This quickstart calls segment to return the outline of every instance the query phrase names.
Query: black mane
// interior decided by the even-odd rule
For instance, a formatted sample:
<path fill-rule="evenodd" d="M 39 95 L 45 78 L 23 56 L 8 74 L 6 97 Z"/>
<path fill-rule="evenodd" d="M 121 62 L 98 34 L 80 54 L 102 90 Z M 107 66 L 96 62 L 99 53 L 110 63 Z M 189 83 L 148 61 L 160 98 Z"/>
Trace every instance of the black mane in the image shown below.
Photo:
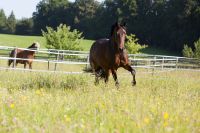
<path fill-rule="evenodd" d="M 117 22 L 111 26 L 110 37 L 114 34 L 114 31 L 117 26 L 119 27 L 120 26 L 124 28 L 126 31 L 126 22 L 122 23 L 124 24 L 120 24 Z"/>

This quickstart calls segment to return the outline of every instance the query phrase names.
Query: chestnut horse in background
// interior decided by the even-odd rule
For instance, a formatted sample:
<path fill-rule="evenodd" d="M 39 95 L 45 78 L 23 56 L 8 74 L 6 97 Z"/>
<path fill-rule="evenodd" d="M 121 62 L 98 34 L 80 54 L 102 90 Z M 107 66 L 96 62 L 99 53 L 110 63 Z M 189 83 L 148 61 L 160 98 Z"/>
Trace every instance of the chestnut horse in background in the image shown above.
<path fill-rule="evenodd" d="M 11 51 L 9 57 L 15 58 L 15 54 L 16 56 L 16 58 L 21 58 L 26 59 L 28 60 L 24 60 L 16 59 L 16 62 L 13 61 L 15 60 L 14 59 L 10 59 L 9 58 L 8 63 L 9 68 L 11 64 L 12 64 L 12 62 L 14 67 L 14 62 L 17 67 L 17 65 L 18 63 L 23 64 L 24 64 L 24 69 L 25 69 L 27 64 L 29 64 L 29 69 L 32 69 L 32 64 L 35 54 L 36 51 L 34 51 L 39 49 L 40 45 L 38 42 L 34 42 L 32 45 L 27 48 L 28 49 L 33 50 L 33 51 L 18 49 L 17 48 Z"/>
<path fill-rule="evenodd" d="M 90 52 L 90 64 L 94 74 L 95 72 L 95 83 L 97 83 L 98 84 L 100 76 L 102 78 L 104 78 L 106 84 L 108 81 L 108 79 L 111 72 L 115 81 L 115 84 L 118 88 L 119 84 L 117 77 L 117 69 L 120 67 L 122 67 L 132 73 L 133 79 L 132 84 L 133 86 L 136 85 L 135 75 L 136 73 L 129 63 L 128 56 L 124 46 L 126 34 L 125 22 L 124 24 L 120 24 L 117 22 L 112 26 L 111 31 L 110 39 L 100 39 L 95 41 L 91 47 Z"/>

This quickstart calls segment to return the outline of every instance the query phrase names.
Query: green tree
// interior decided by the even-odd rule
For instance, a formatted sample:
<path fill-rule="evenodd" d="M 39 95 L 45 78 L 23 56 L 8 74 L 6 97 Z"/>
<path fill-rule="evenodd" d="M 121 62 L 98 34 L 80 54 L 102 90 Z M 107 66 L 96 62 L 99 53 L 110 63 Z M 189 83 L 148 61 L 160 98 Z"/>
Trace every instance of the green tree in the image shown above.
<path fill-rule="evenodd" d="M 24 18 L 20 20 L 19 20 L 16 25 L 16 33 L 15 31 L 16 34 L 25 35 L 31 35 L 33 31 L 32 32 L 33 28 L 33 20 L 30 18 Z"/>
<path fill-rule="evenodd" d="M 7 20 L 6 27 L 7 25 L 7 32 L 13 34 L 15 33 L 16 27 L 16 21 L 15 16 L 13 11 L 12 11 Z"/>
<path fill-rule="evenodd" d="M 151 46 L 173 50 L 177 52 L 181 52 L 185 44 L 194 49 L 194 43 L 200 35 L 200 0 L 105 0 L 104 2 L 100 3 L 95 0 L 75 0 L 75 2 L 68 2 L 68 0 L 42 0 L 37 6 L 37 11 L 33 14 L 34 26 L 34 33 L 41 34 L 41 29 L 45 30 L 45 26 L 49 26 L 55 29 L 60 23 L 70 25 L 72 29 L 77 29 L 82 32 L 86 38 L 95 39 L 105 37 L 109 37 L 110 29 L 111 25 L 118 20 L 127 22 L 127 32 L 129 33 L 136 34 L 140 41 L 138 42 L 141 44 L 148 44 Z"/>
<path fill-rule="evenodd" d="M 200 8 L 200 1 L 198 0 L 171 0 L 167 2 L 166 7 L 167 12 L 165 16 L 166 16 L 167 23 L 166 24 L 168 25 L 162 25 L 166 28 L 165 29 L 165 38 L 166 36 L 168 41 L 164 41 L 165 43 L 164 45 L 170 48 L 171 49 L 180 51 L 182 48 L 184 44 L 189 44 L 187 45 L 191 46 L 193 45 L 195 40 L 197 40 L 200 35 L 199 30 L 200 30 L 200 26 L 196 23 L 200 20 L 193 17 L 199 14 L 194 12 L 199 6 Z"/>
<path fill-rule="evenodd" d="M 188 45 L 184 45 L 184 47 L 182 51 L 184 57 L 194 58 L 192 57 L 194 57 L 194 53 L 191 47 L 188 47 Z"/>
<path fill-rule="evenodd" d="M 193 58 L 193 57 L 196 58 L 200 59 L 200 37 L 194 44 L 194 50 L 192 50 L 192 48 L 187 45 L 184 45 L 184 49 L 182 50 L 183 56 Z"/>
<path fill-rule="evenodd" d="M 6 19 L 7 19 L 3 9 L 1 9 L 0 12 L 0 32 L 5 32 L 6 24 Z"/>
<path fill-rule="evenodd" d="M 80 45 L 79 45 L 82 38 L 82 33 L 77 30 L 75 30 L 71 31 L 70 27 L 66 26 L 67 25 L 60 24 L 55 31 L 52 27 L 47 27 L 47 32 L 43 31 L 42 32 L 43 35 L 46 41 L 46 46 L 48 49 L 52 49 L 69 50 L 81 50 L 81 49 Z"/>
<path fill-rule="evenodd" d="M 147 47 L 148 46 L 143 45 L 143 46 L 138 43 L 138 38 L 135 38 L 137 37 L 133 34 L 128 35 L 126 36 L 127 40 L 125 44 L 125 48 L 128 50 L 129 54 L 135 54 L 140 52 L 140 50 L 141 50 Z"/>
<path fill-rule="evenodd" d="M 109 37 L 110 29 L 113 23 L 114 23 L 117 21 L 123 21 L 127 22 L 129 32 L 132 32 L 133 27 L 135 27 L 133 21 L 135 18 L 137 14 L 137 5 L 136 0 L 105 0 L 104 3 L 100 4 L 100 5 L 97 9 L 95 20 L 95 26 L 96 28 L 94 34 L 95 34 L 95 38 L 105 37 Z"/>
<path fill-rule="evenodd" d="M 195 58 L 196 58 L 200 59 L 200 37 L 194 44 L 195 48 L 194 53 Z"/>
<path fill-rule="evenodd" d="M 73 9 L 73 15 L 74 21 L 73 28 L 80 29 L 78 30 L 82 31 L 87 38 L 94 38 L 94 27 L 96 27 L 96 14 L 98 7 L 99 9 L 100 3 L 95 0 L 76 0 L 73 5 L 72 11 Z"/>
<path fill-rule="evenodd" d="M 37 11 L 33 13 L 34 31 L 34 33 L 39 34 L 41 34 L 41 29 L 45 30 L 46 26 L 49 26 L 55 28 L 61 23 L 69 24 L 68 23 L 68 21 L 66 19 L 70 18 L 71 13 L 68 13 L 69 4 L 68 0 L 42 0 L 41 3 L 40 1 L 36 7 Z"/>
<path fill-rule="evenodd" d="M 136 0 L 105 0 L 104 5 L 106 13 L 109 13 L 107 14 L 111 16 L 109 17 L 114 17 L 114 18 L 116 22 L 116 19 L 120 21 L 124 20 L 128 20 L 132 17 L 133 17 L 137 14 L 136 9 L 137 11 L 137 7 Z"/>

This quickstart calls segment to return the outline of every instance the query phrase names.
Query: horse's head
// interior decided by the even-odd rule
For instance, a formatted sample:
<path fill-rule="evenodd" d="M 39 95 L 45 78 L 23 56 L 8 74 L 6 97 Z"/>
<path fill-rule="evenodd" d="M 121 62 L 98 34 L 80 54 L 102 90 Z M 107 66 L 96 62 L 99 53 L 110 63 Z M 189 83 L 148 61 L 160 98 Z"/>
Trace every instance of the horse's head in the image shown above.
<path fill-rule="evenodd" d="M 124 49 L 124 45 L 126 36 L 126 28 L 125 27 L 126 23 L 122 24 L 120 24 L 117 22 L 112 26 L 111 31 L 111 37 L 112 39 L 115 43 L 119 49 Z"/>
<path fill-rule="evenodd" d="M 41 45 L 37 42 L 33 42 L 33 44 L 32 45 L 28 47 L 28 49 L 39 50 L 40 46 Z"/>

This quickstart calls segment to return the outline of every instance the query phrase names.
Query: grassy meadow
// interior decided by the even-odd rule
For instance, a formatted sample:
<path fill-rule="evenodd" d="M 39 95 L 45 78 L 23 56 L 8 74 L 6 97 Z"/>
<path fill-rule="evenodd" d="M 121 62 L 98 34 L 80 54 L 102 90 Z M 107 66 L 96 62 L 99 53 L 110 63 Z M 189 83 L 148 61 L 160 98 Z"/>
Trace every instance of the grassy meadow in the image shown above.
<path fill-rule="evenodd" d="M 94 76 L 88 73 L 77 75 L 70 75 L 54 73 L 30 72 L 6 70 L 0 70 L 0 133 L 14 132 L 50 132 L 54 133 L 67 132 L 83 132 L 118 133 L 161 133 L 165 132 L 180 133 L 200 133 L 200 72 L 186 71 L 171 71 L 152 74 L 143 72 L 152 72 L 148 70 L 137 69 L 137 76 L 136 74 L 137 86 L 131 87 L 131 75 L 120 68 L 119 75 L 120 87 L 118 91 L 111 76 L 109 82 L 106 86 L 102 80 L 98 86 L 94 86 Z M 45 41 L 42 37 L 6 35 L 0 34 L 0 45 L 23 47 L 28 47 L 34 41 L 38 41 L 45 49 Z M 57 70 L 80 72 L 86 65 L 67 65 L 58 64 Z M 82 40 L 81 45 L 85 51 L 89 50 L 92 40 Z M 33 69 L 47 69 L 47 64 L 38 63 L 34 62 Z M 6 61 L 0 60 L 0 67 L 8 65 Z M 49 69 L 53 70 L 55 64 L 51 64 Z M 18 65 L 21 69 L 24 65 Z"/>
<path fill-rule="evenodd" d="M 45 48 L 45 43 L 46 43 L 44 38 L 41 36 L 24 36 L 14 35 L 0 34 L 0 46 L 8 46 L 19 47 L 26 48 L 32 44 L 34 42 L 39 42 L 41 44 L 41 48 Z M 88 40 L 84 39 L 85 40 L 81 40 L 80 45 L 83 49 L 85 51 L 89 51 L 90 47 L 91 46 L 93 42 L 92 40 Z"/>
<path fill-rule="evenodd" d="M 93 85 L 94 77 L 89 74 L 75 75 L 53 74 L 28 72 L 0 71 L 0 133 L 15 132 L 78 132 L 125 133 L 129 132 L 140 133 L 144 132 L 157 133 L 168 132 L 177 133 L 195 133 L 200 132 L 200 74 L 196 72 L 180 71 L 175 71 L 163 73 L 152 74 L 137 73 L 137 85 L 134 87 L 131 86 L 131 76 L 121 74 L 119 75 L 120 87 L 118 91 L 114 85 L 113 79 L 110 78 L 110 82 L 106 85 L 102 82 L 97 86 Z"/>

